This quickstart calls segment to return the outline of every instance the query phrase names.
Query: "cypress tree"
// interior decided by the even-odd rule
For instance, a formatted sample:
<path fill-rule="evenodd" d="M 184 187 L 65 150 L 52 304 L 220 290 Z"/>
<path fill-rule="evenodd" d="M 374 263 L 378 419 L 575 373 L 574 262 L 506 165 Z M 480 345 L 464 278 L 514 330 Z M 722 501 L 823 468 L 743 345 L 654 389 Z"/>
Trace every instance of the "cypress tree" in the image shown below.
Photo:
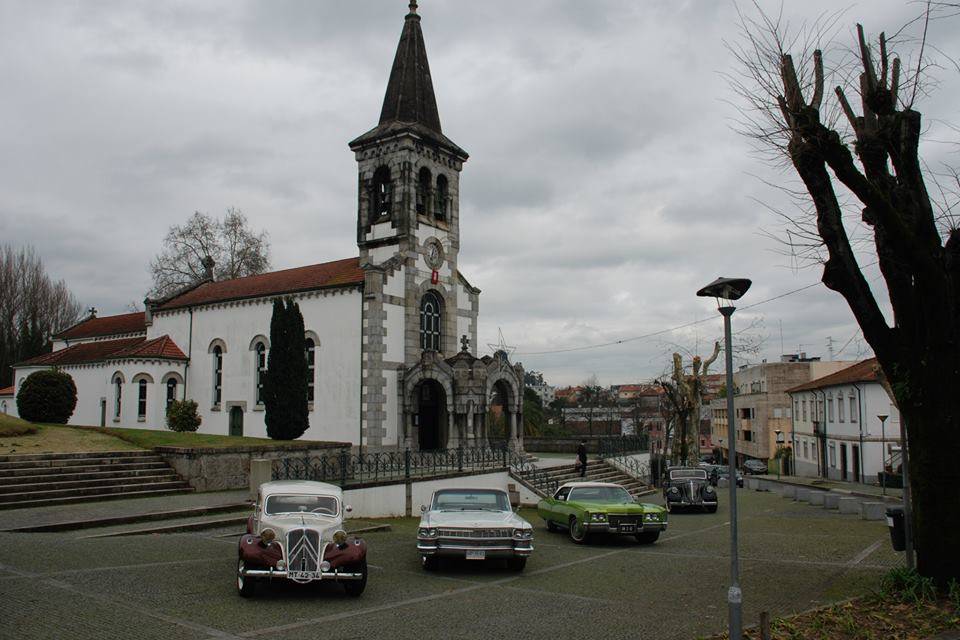
<path fill-rule="evenodd" d="M 267 432 L 271 439 L 292 440 L 301 436 L 309 426 L 307 395 L 308 391 L 308 374 L 305 349 L 304 321 L 298 305 L 292 299 L 282 300 L 278 298 L 274 300 L 270 331 L 270 350 L 268 355 L 263 394 Z"/>

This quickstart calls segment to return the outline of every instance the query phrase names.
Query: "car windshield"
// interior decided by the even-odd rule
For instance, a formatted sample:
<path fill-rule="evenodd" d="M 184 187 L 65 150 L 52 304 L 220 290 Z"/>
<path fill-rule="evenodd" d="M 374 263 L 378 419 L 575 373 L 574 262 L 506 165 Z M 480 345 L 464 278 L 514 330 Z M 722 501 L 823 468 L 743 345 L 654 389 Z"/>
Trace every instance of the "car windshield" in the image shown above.
<path fill-rule="evenodd" d="M 487 490 L 452 489 L 439 491 L 435 493 L 432 506 L 433 510 L 452 511 L 511 511 L 508 496 L 503 491 Z"/>
<path fill-rule="evenodd" d="M 603 504 L 623 504 L 632 503 L 633 500 L 629 493 L 622 487 L 616 487 L 596 486 L 594 487 L 578 487 L 573 489 L 570 494 L 569 501 L 576 501 Z"/>
<path fill-rule="evenodd" d="M 293 513 L 310 513 L 324 515 L 337 515 L 339 510 L 337 498 L 331 496 L 295 495 L 272 495 L 266 498 L 264 509 L 265 514 L 270 515 Z"/>
<path fill-rule="evenodd" d="M 706 479 L 706 472 L 701 469 L 678 469 L 670 472 L 670 477 L 672 480 L 683 479 Z"/>

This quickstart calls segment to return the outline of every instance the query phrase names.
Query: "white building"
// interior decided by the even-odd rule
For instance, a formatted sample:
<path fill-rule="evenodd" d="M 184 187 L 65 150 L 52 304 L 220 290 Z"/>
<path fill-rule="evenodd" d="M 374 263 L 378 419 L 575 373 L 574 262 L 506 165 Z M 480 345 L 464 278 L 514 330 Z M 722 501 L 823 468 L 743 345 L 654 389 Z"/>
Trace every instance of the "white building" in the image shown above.
<path fill-rule="evenodd" d="M 13 394 L 30 372 L 54 366 L 72 375 L 78 389 L 78 403 L 70 424 L 164 428 L 166 404 L 177 397 L 197 400 L 203 420 L 200 432 L 266 436 L 260 379 L 266 367 L 272 302 L 278 295 L 295 299 L 304 317 L 309 371 L 310 426 L 303 439 L 351 442 L 377 448 L 406 447 L 432 449 L 480 444 L 488 440 L 484 418 L 490 403 L 498 402 L 509 417 L 511 446 L 522 447 L 522 367 L 510 365 L 504 352 L 478 359 L 475 354 L 480 292 L 458 271 L 459 233 L 459 175 L 468 154 L 442 134 L 418 13 L 414 2 L 404 24 L 377 126 L 349 143 L 359 167 L 357 238 L 359 256 L 227 281 L 213 281 L 211 264 L 205 280 L 162 300 L 146 300 L 146 312 L 99 318 L 94 315 L 54 337 L 54 352 L 16 365 Z"/>
<path fill-rule="evenodd" d="M 878 379 L 879 365 L 874 357 L 837 372 L 788 389 L 793 405 L 793 431 L 790 435 L 797 474 L 858 482 L 878 483 L 878 473 L 884 469 L 884 460 L 895 468 L 899 463 L 900 421 L 898 411 Z M 887 416 L 883 422 L 879 416 Z"/>

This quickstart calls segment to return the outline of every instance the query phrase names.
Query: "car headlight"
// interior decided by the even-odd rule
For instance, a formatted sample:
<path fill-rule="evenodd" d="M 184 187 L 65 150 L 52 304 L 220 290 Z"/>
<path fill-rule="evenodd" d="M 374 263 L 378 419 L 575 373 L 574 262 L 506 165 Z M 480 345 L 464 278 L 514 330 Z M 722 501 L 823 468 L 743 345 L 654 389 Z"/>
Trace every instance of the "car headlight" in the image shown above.
<path fill-rule="evenodd" d="M 437 536 L 437 529 L 433 528 L 418 528 L 418 536 L 424 538 L 433 538 Z"/>
<path fill-rule="evenodd" d="M 595 513 L 590 515 L 590 519 L 594 522 L 603 522 L 607 521 L 607 515 L 604 513 Z"/>
<path fill-rule="evenodd" d="M 712 486 L 708 485 L 705 488 L 705 493 L 712 493 L 714 492 L 714 488 Z"/>
<path fill-rule="evenodd" d="M 260 533 L 260 537 L 263 544 L 268 545 L 272 543 L 276 538 L 276 533 L 273 529 L 265 528 Z"/>
<path fill-rule="evenodd" d="M 343 530 L 337 530 L 333 535 L 333 541 L 338 545 L 342 545 L 346 544 L 347 540 L 347 533 Z"/>
<path fill-rule="evenodd" d="M 660 520 L 660 514 L 653 512 L 644 514 L 644 521 L 657 522 Z"/>
<path fill-rule="evenodd" d="M 515 529 L 513 535 L 514 539 L 528 540 L 532 538 L 532 529 Z"/>
<path fill-rule="evenodd" d="M 678 488 L 674 486 L 672 487 L 670 487 L 669 492 L 674 494 L 678 493 Z"/>

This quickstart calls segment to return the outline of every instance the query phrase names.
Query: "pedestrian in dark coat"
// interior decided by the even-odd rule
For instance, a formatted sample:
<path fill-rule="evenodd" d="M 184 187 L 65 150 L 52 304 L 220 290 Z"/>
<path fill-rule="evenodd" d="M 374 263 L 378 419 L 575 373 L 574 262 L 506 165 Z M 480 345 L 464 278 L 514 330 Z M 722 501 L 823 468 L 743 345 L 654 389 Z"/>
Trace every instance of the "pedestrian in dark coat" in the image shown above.
<path fill-rule="evenodd" d="M 582 478 L 586 476 L 587 460 L 586 440 L 581 440 L 577 449 L 578 467 Z"/>

